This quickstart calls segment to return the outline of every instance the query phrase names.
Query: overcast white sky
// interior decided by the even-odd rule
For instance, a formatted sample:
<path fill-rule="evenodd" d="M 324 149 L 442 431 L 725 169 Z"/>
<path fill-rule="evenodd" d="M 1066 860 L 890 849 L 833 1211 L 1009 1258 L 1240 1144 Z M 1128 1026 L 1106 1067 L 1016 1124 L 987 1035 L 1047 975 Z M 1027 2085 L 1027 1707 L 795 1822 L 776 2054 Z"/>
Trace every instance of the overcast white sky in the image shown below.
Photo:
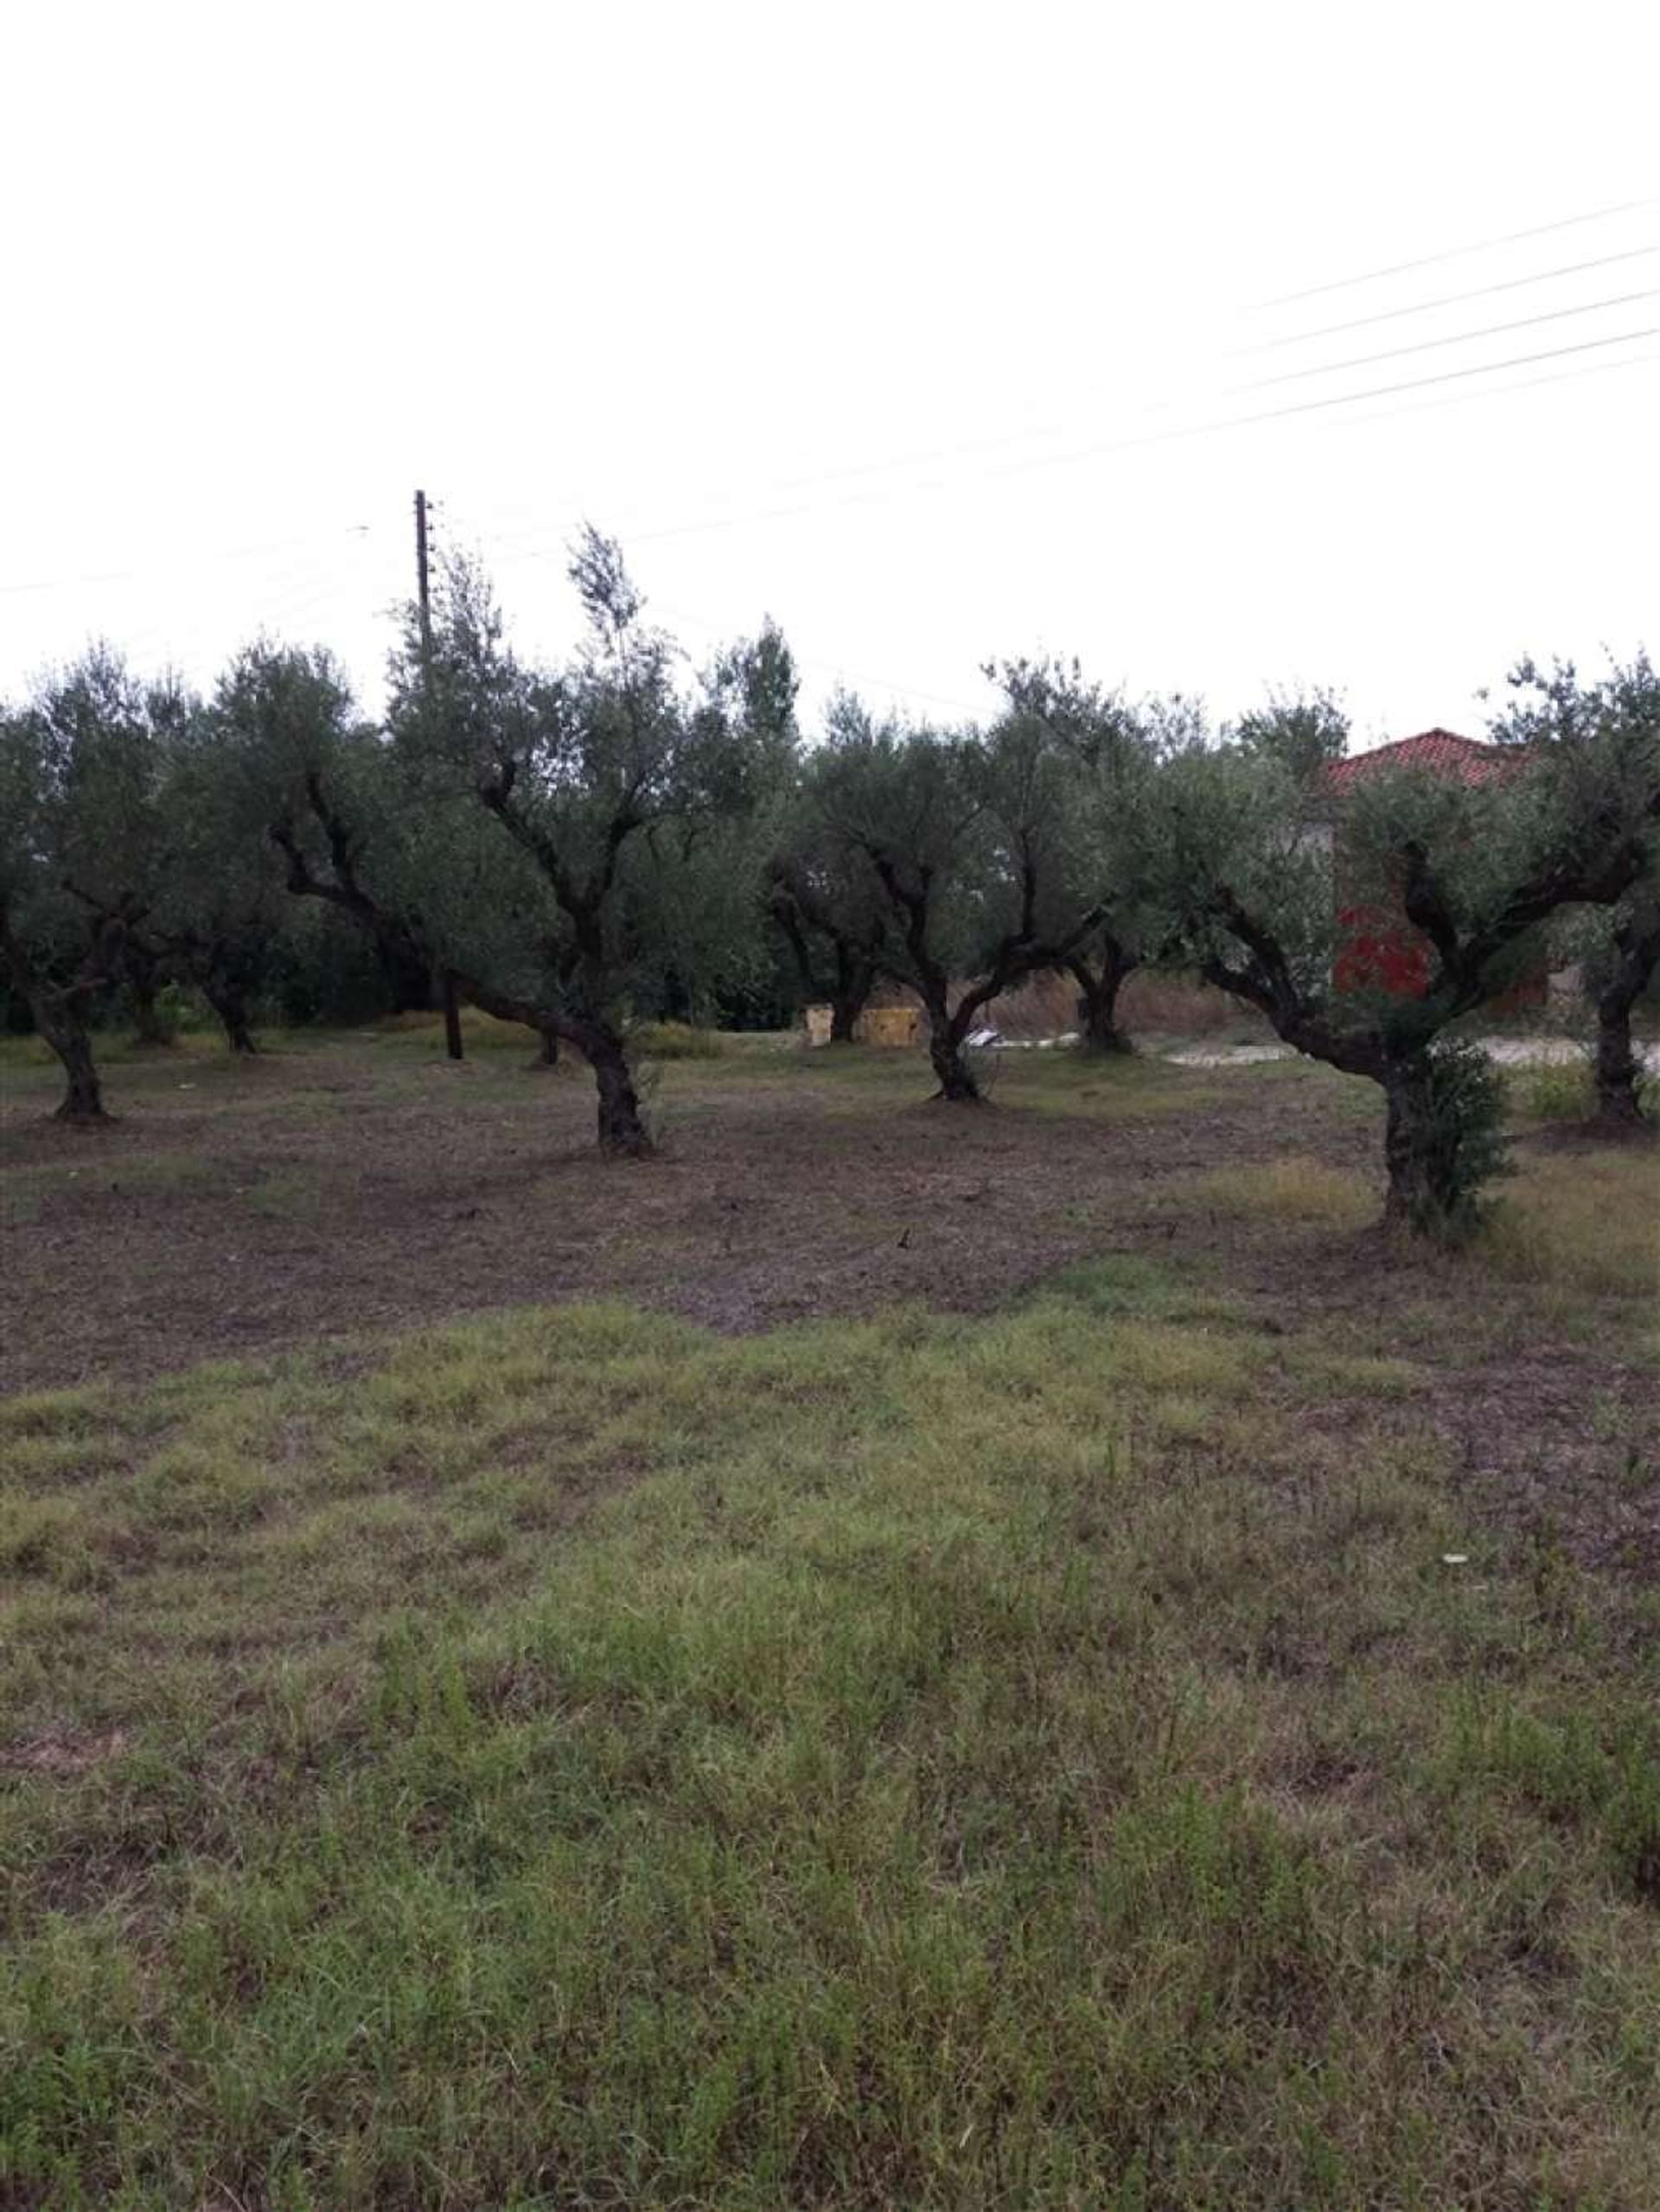
<path fill-rule="evenodd" d="M 694 652 L 774 614 L 801 656 L 813 698 L 837 680 L 936 717 L 986 706 L 983 658 L 1054 647 L 1134 688 L 1186 688 L 1232 711 L 1278 680 L 1346 689 L 1361 743 L 1435 724 L 1479 729 L 1474 695 L 1518 653 L 1660 647 L 1659 10 L 1624 0 L 1220 5 L 732 4 L 60 4 L 7 10 L 0 94 L 6 330 L 0 348 L 0 689 L 105 633 L 147 667 L 171 660 L 201 679 L 256 628 L 333 644 L 374 699 L 393 599 L 410 589 L 412 488 L 425 484 L 448 532 L 485 552 L 526 648 L 559 650 L 575 629 L 560 549 L 584 515 L 621 535 L 657 613 Z"/>

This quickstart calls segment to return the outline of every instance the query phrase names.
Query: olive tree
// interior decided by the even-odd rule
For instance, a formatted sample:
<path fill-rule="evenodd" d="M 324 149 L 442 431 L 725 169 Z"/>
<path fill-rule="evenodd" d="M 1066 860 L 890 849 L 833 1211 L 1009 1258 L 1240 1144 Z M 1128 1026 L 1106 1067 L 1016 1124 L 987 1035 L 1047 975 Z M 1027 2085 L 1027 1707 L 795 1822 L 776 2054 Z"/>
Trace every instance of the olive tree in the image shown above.
<path fill-rule="evenodd" d="M 945 732 L 875 722 L 858 701 L 844 696 L 833 702 L 826 738 L 812 761 L 808 795 L 814 825 L 845 865 L 879 892 L 884 928 L 878 961 L 885 975 L 916 991 L 927 1013 L 929 1055 L 942 1100 L 976 1103 L 981 1093 L 966 1048 L 978 1020 L 989 1002 L 1041 969 L 1061 965 L 1085 944 L 1102 917 L 1098 902 L 1082 906 L 1065 861 L 1070 765 L 1050 734 L 1034 717 L 1011 717 L 990 732 Z"/>
<path fill-rule="evenodd" d="M 1651 865 L 1640 883 L 1620 902 L 1597 940 L 1587 950 L 1585 969 L 1597 1021 L 1594 1074 L 1598 1122 L 1609 1133 L 1651 1128 L 1642 1105 L 1642 1068 L 1632 1038 L 1632 1010 L 1660 969 L 1660 873 Z"/>
<path fill-rule="evenodd" d="M 444 974 L 478 1008 L 580 1051 L 596 1079 L 599 1145 L 610 1154 L 638 1155 L 650 1149 L 629 1052 L 632 1008 L 660 985 L 667 964 L 695 965 L 706 956 L 696 883 L 730 880 L 739 864 L 727 839 L 772 773 L 794 679 L 782 641 L 770 632 L 725 658 L 701 685 L 689 685 L 673 641 L 650 625 L 615 543 L 590 530 L 577 546 L 569 569 L 587 615 L 587 637 L 568 664 L 548 671 L 525 663 L 511 650 L 488 582 L 473 563 L 453 558 L 442 571 L 429 639 L 412 609 L 392 664 L 391 704 L 385 737 L 352 734 L 346 702 L 300 672 L 270 689 L 269 711 L 284 728 L 264 748 L 278 766 L 271 825 L 294 892 L 327 901 Z"/>
<path fill-rule="evenodd" d="M 1309 787 L 1281 758 L 1236 744 L 1179 762 L 1161 863 L 1187 948 L 1210 981 L 1259 1009 L 1296 1049 L 1381 1085 L 1386 1098 L 1387 1221 L 1421 1232 L 1445 1235 L 1469 1223 L 1481 1182 L 1499 1163 L 1500 1087 L 1484 1055 L 1446 1036 L 1449 1025 L 1492 997 L 1537 944 L 1540 925 L 1566 904 L 1614 905 L 1644 875 L 1660 808 L 1660 743 L 1639 717 L 1610 717 L 1578 747 L 1542 747 L 1508 774 L 1472 787 L 1421 771 L 1387 770 L 1364 781 L 1344 806 L 1338 865 L 1370 896 L 1394 902 L 1427 947 L 1427 978 L 1416 997 L 1367 984 L 1341 988 L 1334 977 L 1338 934 L 1331 845 L 1314 816 Z"/>
<path fill-rule="evenodd" d="M 9 985 L 27 1002 L 35 1027 L 63 1067 L 67 1087 L 56 1117 L 73 1124 L 89 1125 L 105 1119 L 87 1019 L 93 1002 L 118 981 L 121 972 L 122 924 L 112 919 L 88 935 L 85 908 L 64 888 L 63 817 L 42 719 L 26 710 L 0 713 L 0 957 Z"/>
<path fill-rule="evenodd" d="M 728 1008 L 776 1004 L 780 982 L 773 910 L 771 860 L 780 848 L 779 826 L 790 807 L 798 775 L 800 736 L 795 708 L 800 678 L 782 633 L 769 620 L 756 636 L 725 648 L 699 679 L 707 726 L 704 737 L 712 774 L 699 800 L 645 832 L 650 866 L 633 871 L 629 889 L 636 944 L 643 958 L 632 988 L 637 1006 L 673 1017 L 707 1022 Z"/>
<path fill-rule="evenodd" d="M 138 1041 L 158 1045 L 167 1041 L 156 1004 L 164 966 L 161 949 L 147 929 L 163 890 L 176 870 L 178 823 L 167 805 L 164 788 L 170 751 L 197 704 L 176 678 L 144 684 L 112 647 L 95 642 L 74 661 L 38 683 L 25 711 L 40 756 L 59 885 L 80 910 L 87 953 L 114 956 L 131 1001 Z"/>
<path fill-rule="evenodd" d="M 234 666 L 207 705 L 172 677 L 144 685 L 109 646 L 99 645 L 38 686 L 28 711 L 44 779 L 58 886 L 79 913 L 86 947 L 116 967 L 131 1004 L 140 1042 L 167 1042 L 157 1004 L 158 985 L 169 975 L 195 983 L 219 1016 L 233 1051 L 252 1051 L 249 1003 L 265 972 L 281 901 L 256 801 L 227 724 L 244 673 Z"/>
<path fill-rule="evenodd" d="M 1248 755 L 1275 763 L 1305 790 L 1317 785 L 1323 771 L 1345 757 L 1350 733 L 1349 717 L 1339 696 L 1329 689 L 1317 686 L 1307 690 L 1272 688 L 1264 704 L 1247 711 L 1225 728 L 1225 740 Z"/>
<path fill-rule="evenodd" d="M 268 837 L 265 786 L 243 742 L 272 649 L 239 655 L 224 673 L 210 701 L 179 719 L 162 765 L 159 801 L 168 828 L 166 862 L 149 910 L 133 929 L 153 964 L 167 966 L 201 991 L 220 1023 L 229 1051 L 240 1056 L 254 1054 L 253 1002 L 273 975 L 284 903 L 281 868 Z"/>
<path fill-rule="evenodd" d="M 830 1042 L 852 1042 L 858 1022 L 883 974 L 890 921 L 886 896 L 862 849 L 841 838 L 818 806 L 817 785 L 827 755 L 808 761 L 778 822 L 765 871 L 767 912 L 789 951 L 800 991 L 806 1003 L 828 1003 L 832 1015 Z"/>
<path fill-rule="evenodd" d="M 1076 987 L 1080 1050 L 1090 1055 L 1111 1055 L 1133 1049 L 1117 1018 L 1120 992 L 1127 977 L 1162 952 L 1171 926 L 1149 859 L 1156 847 L 1155 816 L 1166 792 L 1162 764 L 1203 736 L 1203 719 L 1194 704 L 1180 698 L 1134 702 L 1085 678 L 1078 662 L 1050 658 L 988 664 L 983 673 L 1003 691 L 1006 704 L 1001 731 L 1012 739 L 1022 731 L 1050 753 L 1062 784 L 1049 864 L 1062 885 L 1058 903 L 1063 911 L 1098 914 L 1095 926 L 1081 940 L 1072 936 L 1058 964 Z"/>
<path fill-rule="evenodd" d="M 1494 719 L 1491 734 L 1552 768 L 1558 781 L 1601 782 L 1610 757 L 1627 759 L 1640 781 L 1644 756 L 1660 743 L 1660 683 L 1645 653 L 1587 685 L 1571 663 L 1559 662 L 1548 670 L 1529 660 L 1518 664 L 1510 679 L 1513 697 Z M 1633 1010 L 1660 967 L 1660 832 L 1648 839 L 1645 864 L 1612 910 L 1574 915 L 1573 936 L 1596 1018 L 1594 1070 L 1598 1122 L 1610 1133 L 1648 1128 L 1641 1101 L 1641 1071 L 1631 1030 Z"/>
<path fill-rule="evenodd" d="M 61 1112 L 69 1120 L 96 1121 L 104 1111 L 87 1021 L 94 1004 L 118 985 L 126 986 L 141 1042 L 165 1042 L 156 1003 L 163 953 L 148 928 L 176 864 L 176 829 L 163 794 L 169 752 L 195 704 L 176 679 L 144 685 L 108 644 L 93 643 L 74 661 L 41 678 L 24 703 L 6 717 L 5 959 L 14 985 L 29 1001 L 36 1026 L 65 1065 L 68 1088 Z"/>

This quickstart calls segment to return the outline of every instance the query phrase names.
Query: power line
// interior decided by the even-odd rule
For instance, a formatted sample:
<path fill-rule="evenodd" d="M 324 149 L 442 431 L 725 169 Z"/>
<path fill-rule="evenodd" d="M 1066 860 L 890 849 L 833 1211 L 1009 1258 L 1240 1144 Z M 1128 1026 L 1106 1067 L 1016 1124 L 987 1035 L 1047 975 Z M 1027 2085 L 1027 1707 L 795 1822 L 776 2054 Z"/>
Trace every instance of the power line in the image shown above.
<path fill-rule="evenodd" d="M 1225 360 L 1244 358 L 1264 350 L 1277 349 L 1379 322 L 1425 312 L 1504 290 L 1555 280 L 1558 277 L 1656 253 L 1660 248 L 1650 245 L 1612 255 L 1599 257 L 1425 302 L 1413 303 L 1310 332 L 1295 333 L 1248 346 L 1228 349 L 1219 358 Z M 1054 432 L 1042 425 L 988 437 L 955 442 L 952 445 L 815 472 L 806 477 L 784 480 L 777 488 L 783 492 L 925 466 L 970 454 L 985 453 Z M 1392 270 L 1363 274 L 1284 296 L 1281 301 L 1259 303 L 1265 306 L 1283 303 L 1372 280 L 1373 276 L 1394 273 L 1484 250 L 1489 245 L 1509 243 L 1596 220 L 1657 203 L 1651 197 L 1562 220 L 1476 245 L 1459 246 L 1411 262 L 1395 265 Z M 1404 347 L 1312 369 L 1223 388 L 1217 397 L 1268 387 L 1274 384 L 1395 357 L 1419 348 Z M 503 545 L 533 539 L 559 526 L 549 518 L 481 535 L 482 544 Z M 1497 334 L 1552 317 L 1525 318 L 1464 335 L 1471 338 Z M 563 547 L 531 548 L 511 558 L 530 560 L 559 558 Z M 1651 296 L 1639 291 L 1593 305 L 1612 305 Z M 576 519 L 581 512 L 581 502 L 571 500 L 560 511 L 569 519 Z M 1161 401 L 1152 403 L 1144 412 L 1162 412 L 1172 403 Z M 719 519 L 708 524 L 686 526 L 714 528 L 726 526 Z M 1562 314 L 1590 312 L 1590 306 L 1557 311 Z M 811 512 L 809 507 L 767 513 Z M 1431 345 L 1456 342 L 1453 339 L 1425 341 Z"/>
<path fill-rule="evenodd" d="M 1464 368 L 1203 423 L 1186 424 L 1057 452 L 1029 456 L 975 472 L 982 478 L 1017 474 L 1145 447 L 1215 435 L 1306 414 L 1357 406 L 1365 401 L 1426 389 L 1546 361 L 1562 360 L 1660 335 L 1653 328 L 1625 332 L 1580 344 L 1474 365 Z M 1654 253 L 1658 248 L 1645 246 L 1363 316 L 1318 331 L 1297 333 L 1235 351 L 1223 359 L 1312 341 L 1318 337 L 1436 309 Z M 1330 374 L 1440 346 L 1459 343 L 1656 296 L 1650 291 L 1637 292 L 1310 369 L 1286 373 L 1231 389 L 1249 392 L 1315 375 Z M 686 535 L 813 513 L 827 507 L 850 507 L 941 488 L 937 486 L 887 488 L 876 484 L 833 501 L 801 501 L 738 515 L 666 525 L 634 534 L 640 540 Z M 1651 206 L 1653 200 L 1643 200 L 1522 231 L 1480 245 L 1463 246 L 1287 295 L 1264 306 L 1286 304 L 1487 249 Z M 957 458 L 964 453 L 986 452 L 1038 433 L 1025 430 L 884 462 L 867 462 L 795 481 L 804 487 Z M 265 544 L 228 548 L 155 564 L 163 570 L 236 559 L 344 536 L 363 538 L 371 526 L 361 525 Z M 1489 399 L 1536 385 L 1566 380 L 1660 358 L 1649 354 L 1624 362 L 1601 363 L 1426 403 L 1429 406 Z M 971 712 L 967 702 L 903 686 L 840 664 L 804 659 L 802 665 L 906 696 Z M 104 576 L 0 585 L 0 593 L 10 595 L 127 579 L 152 571 L 132 569 Z M 1351 418 L 1355 421 L 1385 419 L 1388 414 L 1420 411 L 1406 407 Z M 304 606 L 323 597 L 327 586 L 303 595 Z M 552 558 L 552 552 L 530 551 L 517 558 L 527 559 Z M 531 535 L 548 523 L 501 536 Z M 712 630 L 716 628 L 689 615 L 678 618 Z"/>
<path fill-rule="evenodd" d="M 1420 341 L 1366 355 L 1284 373 L 1226 388 L 1230 392 L 1243 392 L 1363 367 L 1423 351 L 1475 341 L 1480 339 L 1599 311 L 1660 296 L 1660 287 L 1652 287 L 1467 331 Z"/>
<path fill-rule="evenodd" d="M 1000 475 L 1095 457 L 1111 451 L 1218 433 L 1394 394 L 1573 355 L 1660 335 L 1660 324 L 1499 361 L 1478 364 L 1360 392 L 1342 393 L 1218 421 L 1032 459 L 986 473 Z M 1496 387 L 1492 397 L 1510 387 Z"/>
<path fill-rule="evenodd" d="M 1565 357 L 1660 335 L 1658 325 L 1594 340 L 1353 392 L 1346 392 L 1203 424 L 1187 425 L 1022 459 L 977 472 L 981 479 L 994 478 L 1146 447 L 1231 430 L 1470 377 Z M 759 511 L 750 515 L 672 525 L 630 535 L 635 543 L 768 520 L 790 519 L 824 507 L 848 507 L 907 494 L 878 488 L 833 502 L 809 502 Z M 911 494 L 935 488 L 915 487 Z"/>
<path fill-rule="evenodd" d="M 353 525 L 280 540 L 166 558 L 156 562 L 120 571 L 52 579 L 16 582 L 0 585 L 0 596 L 11 596 L 130 581 L 156 573 L 189 568 L 313 545 L 342 537 L 362 537 L 370 533 L 370 525 Z"/>
<path fill-rule="evenodd" d="M 1341 430 L 1354 423 L 1376 423 L 1446 406 L 1477 404 L 1543 386 L 1594 376 L 1612 374 L 1644 365 L 1660 363 L 1660 353 L 1647 353 L 1516 380 L 1486 391 L 1452 394 L 1400 407 L 1382 409 L 1337 420 L 1325 427 Z"/>
<path fill-rule="evenodd" d="M 1402 306 L 1399 306 L 1310 331 L 1290 334 L 1232 350 L 1227 358 L 1240 358 L 1344 333 L 1382 322 L 1418 315 L 1516 289 L 1525 288 L 1561 277 L 1655 255 L 1660 246 L 1647 245 L 1610 255 L 1595 258 Z"/>
<path fill-rule="evenodd" d="M 1650 326 L 1571 345 L 1477 364 L 1454 370 L 1197 424 L 1189 424 L 1022 458 L 979 469 L 961 481 L 985 481 L 1240 430 L 1484 375 L 1498 375 L 1508 370 L 1567 358 L 1660 335 L 1660 326 Z M 923 495 L 948 487 L 935 485 L 872 486 L 830 500 L 807 500 L 753 509 L 731 515 L 691 519 L 628 532 L 630 545 L 737 528 Z M 507 563 L 563 558 L 563 545 L 507 556 Z M 1531 383 L 1566 380 L 1555 377 L 1495 387 L 1472 398 L 1493 398 Z"/>
<path fill-rule="evenodd" d="M 1653 207 L 1658 202 L 1653 194 L 1489 239 L 1465 245 L 1286 293 L 1252 304 L 1247 311 L 1260 312 L 1455 259 Z"/>
<path fill-rule="evenodd" d="M 1414 343 L 1220 388 L 1216 396 L 1224 398 L 1398 358 L 1594 312 L 1660 296 L 1660 287 L 1645 289 Z M 1054 434 L 1039 428 L 957 442 L 951 445 L 822 472 L 782 483 L 781 490 L 841 482 L 853 477 L 879 475 L 988 452 L 1037 437 Z M 1592 261 L 1511 281 L 1504 285 L 1478 288 L 1471 293 L 1389 310 L 1385 316 L 1359 318 L 1357 324 L 1417 313 L 1522 284 L 1545 281 L 1556 276 L 1606 264 Z M 535 538 L 560 526 L 552 518 L 484 537 L 481 542 L 501 545 Z M 646 535 L 680 534 L 684 530 L 723 527 L 745 520 L 743 516 L 667 526 L 667 529 L 648 531 Z M 757 519 L 770 519 L 814 512 L 812 502 L 758 511 Z M 562 546 L 528 549 L 508 558 L 532 560 L 559 558 Z M 1350 326 L 1338 325 L 1330 332 L 1312 332 L 1267 342 L 1275 347 L 1331 334 Z M 1660 252 L 1660 247 L 1648 246 L 1605 258 L 1607 263 Z M 1010 469 L 1044 465 L 1045 456 L 1032 456 L 1009 463 Z M 1164 411 L 1172 403 L 1157 401 L 1142 411 L 1152 413 Z M 1264 349 L 1252 346 L 1222 357 L 1232 359 Z M 859 494 L 848 501 L 831 501 L 828 505 L 856 504 L 866 494 Z M 1168 433 L 1153 433 L 1146 442 L 1153 443 Z M 888 496 L 879 486 L 871 496 Z M 578 511 L 574 505 L 564 512 L 573 517 Z"/>

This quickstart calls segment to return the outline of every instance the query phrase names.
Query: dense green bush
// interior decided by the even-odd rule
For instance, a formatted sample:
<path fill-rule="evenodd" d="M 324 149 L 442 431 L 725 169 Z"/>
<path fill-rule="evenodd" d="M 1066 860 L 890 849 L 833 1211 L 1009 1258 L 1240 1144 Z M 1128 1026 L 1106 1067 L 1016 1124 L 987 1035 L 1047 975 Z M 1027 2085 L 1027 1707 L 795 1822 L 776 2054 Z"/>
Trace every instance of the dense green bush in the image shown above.
<path fill-rule="evenodd" d="M 1456 1239 L 1467 1233 L 1482 1219 L 1484 1188 L 1510 1171 L 1505 1124 L 1506 1086 L 1501 1072 L 1481 1045 L 1468 1038 L 1442 1036 L 1428 1048 L 1426 1170 L 1421 1196 L 1413 1213 L 1412 1227 L 1421 1233 Z"/>

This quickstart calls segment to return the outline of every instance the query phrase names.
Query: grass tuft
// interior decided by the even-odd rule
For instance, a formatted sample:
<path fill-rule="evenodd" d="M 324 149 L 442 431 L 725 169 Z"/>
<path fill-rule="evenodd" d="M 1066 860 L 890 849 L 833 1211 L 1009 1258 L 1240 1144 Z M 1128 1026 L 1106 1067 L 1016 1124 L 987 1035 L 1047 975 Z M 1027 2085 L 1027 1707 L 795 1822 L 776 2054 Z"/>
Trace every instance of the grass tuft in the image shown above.
<path fill-rule="evenodd" d="M 1190 1204 L 1244 1218 L 1298 1225 L 1316 1224 L 1336 1230 L 1354 1231 L 1370 1225 L 1379 1217 L 1377 1195 L 1364 1178 L 1306 1158 L 1286 1158 L 1266 1164 L 1216 1169 L 1186 1179 L 1175 1187 L 1178 1195 Z"/>
<path fill-rule="evenodd" d="M 1579 1122 L 1588 1120 L 1595 1109 L 1595 1092 L 1592 1067 L 1586 1055 L 1576 1053 L 1566 1059 L 1538 1061 L 1505 1068 L 1503 1081 L 1511 1111 L 1524 1120 Z"/>
<path fill-rule="evenodd" d="M 630 1048 L 642 1058 L 661 1061 L 703 1061 L 720 1059 L 727 1049 L 726 1041 L 718 1031 L 680 1022 L 665 1021 L 639 1024 L 629 1032 Z"/>
<path fill-rule="evenodd" d="M 1612 1149 L 1580 1156 L 1529 1160 L 1521 1167 L 1509 1194 L 1496 1203 L 1478 1241 L 1481 1263 L 1525 1281 L 1642 1299 L 1660 1297 L 1660 1157 L 1644 1148 Z"/>
<path fill-rule="evenodd" d="M 36 1460 L 5 1489 L 0 1551 L 15 1597 L 0 1731 L 0 1844 L 13 1877 L 0 2004 L 0 2183 L 22 2202 L 478 2207 L 532 2203 L 979 2205 L 1638 2204 L 1655 2182 L 1655 1688 L 1617 1623 L 1544 1586 L 1537 1548 L 1492 1534 L 1468 1573 L 1441 1565 L 1462 1524 L 1439 1446 L 1375 1361 L 1340 1436 L 1284 1418 L 1283 1386 L 1312 1386 L 1319 1359 L 1179 1277 L 1117 1259 L 986 1320 L 903 1313 L 731 1340 L 615 1304 L 501 1314 L 364 1348 L 351 1374 L 301 1356 L 12 1407 L 10 1441 L 87 1447 L 80 1472 Z"/>

